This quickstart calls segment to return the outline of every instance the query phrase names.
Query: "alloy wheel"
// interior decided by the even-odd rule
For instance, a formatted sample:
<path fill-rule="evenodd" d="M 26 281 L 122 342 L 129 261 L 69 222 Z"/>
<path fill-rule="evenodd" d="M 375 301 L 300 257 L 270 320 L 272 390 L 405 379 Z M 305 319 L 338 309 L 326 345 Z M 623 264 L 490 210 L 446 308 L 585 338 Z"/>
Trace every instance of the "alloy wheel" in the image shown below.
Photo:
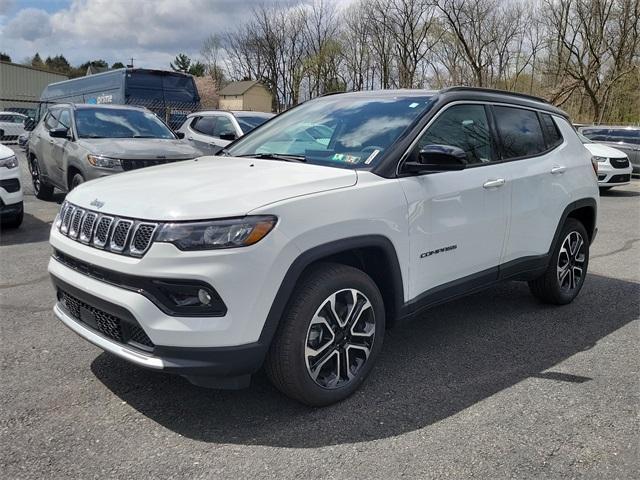
<path fill-rule="evenodd" d="M 334 293 L 324 300 L 313 317 L 308 329 L 305 344 L 305 360 L 308 373 L 314 382 L 323 388 L 332 389 L 344 386 L 355 378 L 368 360 L 375 340 L 375 319 L 374 310 L 370 301 L 363 293 L 355 289 L 344 289 Z"/>
<path fill-rule="evenodd" d="M 576 231 L 572 231 L 566 237 L 563 242 L 558 256 L 557 269 L 557 278 L 561 290 L 566 291 L 570 291 L 579 287 L 584 275 L 584 270 L 586 259 L 586 245 L 581 234 Z"/>
<path fill-rule="evenodd" d="M 32 182 L 35 194 L 37 195 L 39 193 L 41 186 L 39 167 L 37 159 L 32 158 L 30 162 L 31 170 L 30 172 L 32 177 Z"/>

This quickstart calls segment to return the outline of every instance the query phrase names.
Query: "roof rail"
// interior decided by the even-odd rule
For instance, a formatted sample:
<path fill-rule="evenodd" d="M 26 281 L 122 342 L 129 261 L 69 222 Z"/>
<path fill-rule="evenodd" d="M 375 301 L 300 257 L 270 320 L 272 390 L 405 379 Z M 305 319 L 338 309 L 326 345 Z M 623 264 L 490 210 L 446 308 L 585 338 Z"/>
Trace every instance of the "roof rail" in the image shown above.
<path fill-rule="evenodd" d="M 507 95 L 525 98 L 547 104 L 550 104 L 550 102 L 543 98 L 532 95 L 521 93 L 496 89 L 481 87 L 454 86 L 452 87 L 448 87 L 440 91 L 441 93 L 445 93 L 457 91 L 470 91 L 491 93 Z"/>

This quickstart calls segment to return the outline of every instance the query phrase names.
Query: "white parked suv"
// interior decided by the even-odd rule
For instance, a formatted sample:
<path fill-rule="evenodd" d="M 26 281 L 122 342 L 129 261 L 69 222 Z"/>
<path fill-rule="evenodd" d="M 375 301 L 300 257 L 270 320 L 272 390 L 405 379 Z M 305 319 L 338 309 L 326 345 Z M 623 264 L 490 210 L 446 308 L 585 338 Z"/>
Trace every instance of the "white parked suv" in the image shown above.
<path fill-rule="evenodd" d="M 0 220 L 3 227 L 19 227 L 23 220 L 23 192 L 20 173 L 19 163 L 14 151 L 7 147 L 0 144 Z"/>
<path fill-rule="evenodd" d="M 459 87 L 438 91 L 401 90 L 336 94 L 308 101 L 279 116 L 234 143 L 218 157 L 206 157 L 97 180 L 72 190 L 51 230 L 52 258 L 48 267 L 57 293 L 56 315 L 69 328 L 96 345 L 139 366 L 183 375 L 196 385 L 234 389 L 248 385 L 251 375 L 263 366 L 274 384 L 289 396 L 310 405 L 326 405 L 349 396 L 365 380 L 380 353 L 386 329 L 403 319 L 423 315 L 424 309 L 505 280 L 528 280 L 532 293 L 543 302 L 560 305 L 572 302 L 585 282 L 599 199 L 595 166 L 564 112 L 538 99 L 497 91 Z M 300 123 L 332 131 L 313 144 Z"/>

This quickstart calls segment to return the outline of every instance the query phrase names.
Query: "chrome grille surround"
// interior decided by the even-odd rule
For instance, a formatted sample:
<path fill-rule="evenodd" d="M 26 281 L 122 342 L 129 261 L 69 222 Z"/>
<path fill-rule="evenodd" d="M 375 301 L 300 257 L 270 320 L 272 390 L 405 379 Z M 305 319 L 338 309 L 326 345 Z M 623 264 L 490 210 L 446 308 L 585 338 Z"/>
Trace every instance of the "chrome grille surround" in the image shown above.
<path fill-rule="evenodd" d="M 61 233 L 66 234 L 64 235 L 68 234 L 70 224 L 72 215 L 75 208 L 72 204 L 67 204 L 65 209 L 64 210 L 64 214 L 60 228 Z"/>
<path fill-rule="evenodd" d="M 91 242 L 93 234 L 94 229 L 98 215 L 92 212 L 88 212 L 84 217 L 80 231 L 80 235 L 79 238 L 81 242 L 87 244 Z"/>
<path fill-rule="evenodd" d="M 132 220 L 119 219 L 114 222 L 114 226 L 109 245 L 111 251 L 117 252 L 121 252 L 126 248 L 127 242 L 129 238 L 129 234 L 134 223 Z"/>
<path fill-rule="evenodd" d="M 94 234 L 93 245 L 98 248 L 105 248 L 108 242 L 114 217 L 102 215 L 98 219 Z"/>
<path fill-rule="evenodd" d="M 129 248 L 131 255 L 136 256 L 142 256 L 150 246 L 152 242 L 151 241 L 159 225 L 155 223 L 142 222 L 137 224 L 133 232 Z"/>
<path fill-rule="evenodd" d="M 76 207 L 68 202 L 64 202 L 59 213 L 59 222 L 54 226 L 58 231 L 69 238 L 90 246 L 119 254 L 136 257 L 142 257 L 150 247 L 158 229 L 159 223 L 101 214 L 97 212 Z"/>
<path fill-rule="evenodd" d="M 76 208 L 73 213 L 68 233 L 69 237 L 76 239 L 80 233 L 80 229 L 85 211 L 79 208 Z"/>

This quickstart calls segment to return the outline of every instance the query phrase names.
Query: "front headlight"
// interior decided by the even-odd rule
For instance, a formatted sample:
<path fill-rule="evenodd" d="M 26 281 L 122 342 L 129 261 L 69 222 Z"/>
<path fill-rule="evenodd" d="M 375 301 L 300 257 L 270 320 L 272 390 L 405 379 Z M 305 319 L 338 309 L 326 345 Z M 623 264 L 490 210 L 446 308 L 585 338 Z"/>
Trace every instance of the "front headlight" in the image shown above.
<path fill-rule="evenodd" d="M 18 167 L 18 161 L 16 156 L 10 156 L 10 157 L 0 160 L 0 167 L 4 167 L 9 168 L 9 169 Z"/>
<path fill-rule="evenodd" d="M 116 168 L 121 167 L 121 162 L 119 159 L 101 156 L 102 155 L 96 155 L 88 154 L 87 157 L 88 162 L 95 167 L 112 169 Z"/>
<path fill-rule="evenodd" d="M 232 248 L 253 245 L 266 236 L 276 224 L 277 218 L 273 216 L 249 216 L 241 218 L 199 222 L 169 223 L 162 226 L 155 241 L 171 243 L 182 250 L 198 250 Z"/>
<path fill-rule="evenodd" d="M 594 156 L 593 158 L 596 162 L 601 163 L 607 162 L 608 161 L 608 157 L 606 157 Z"/>

